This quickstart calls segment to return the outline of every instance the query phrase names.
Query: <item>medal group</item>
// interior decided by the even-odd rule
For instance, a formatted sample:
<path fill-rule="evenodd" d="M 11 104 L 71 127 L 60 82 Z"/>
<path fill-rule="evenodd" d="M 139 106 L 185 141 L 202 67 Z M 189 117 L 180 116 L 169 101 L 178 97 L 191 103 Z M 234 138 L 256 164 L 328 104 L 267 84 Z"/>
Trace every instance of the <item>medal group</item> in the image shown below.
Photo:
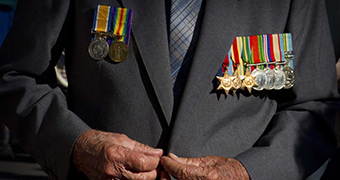
<path fill-rule="evenodd" d="M 131 28 L 132 17 L 133 13 L 132 9 L 112 7 L 103 5 L 97 5 L 95 9 L 93 27 L 91 32 L 92 34 L 92 38 L 88 48 L 89 55 L 96 60 L 100 60 L 104 58 L 108 55 L 112 61 L 117 62 L 117 63 L 123 61 L 127 58 L 129 52 L 128 48 Z"/>
<path fill-rule="evenodd" d="M 227 96 L 231 90 L 235 94 L 237 90 L 243 90 L 246 88 L 250 94 L 253 89 L 257 91 L 268 90 L 273 90 L 288 89 L 294 86 L 295 77 L 293 68 L 293 59 L 294 59 L 292 43 L 292 36 L 289 32 L 284 34 L 270 34 L 250 36 L 246 36 L 236 37 L 223 63 L 221 70 L 222 71 L 221 75 L 216 77 L 220 83 L 217 90 L 224 90 Z"/>

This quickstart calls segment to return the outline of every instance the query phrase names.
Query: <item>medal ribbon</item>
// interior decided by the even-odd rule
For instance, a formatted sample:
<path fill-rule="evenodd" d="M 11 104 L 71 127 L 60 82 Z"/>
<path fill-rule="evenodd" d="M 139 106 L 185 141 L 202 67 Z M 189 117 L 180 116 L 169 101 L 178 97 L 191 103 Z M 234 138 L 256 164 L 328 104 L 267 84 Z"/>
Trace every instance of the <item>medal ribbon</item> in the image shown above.
<path fill-rule="evenodd" d="M 293 52 L 292 39 L 292 34 L 290 33 L 285 33 L 284 35 L 283 33 L 284 45 L 284 52 Z M 289 65 L 293 70 L 294 68 L 293 60 L 290 60 Z M 291 58 L 293 57 L 292 53 L 291 55 L 287 55 L 287 58 Z"/>
<path fill-rule="evenodd" d="M 233 72 L 238 69 L 239 75 L 243 75 L 244 74 L 243 65 L 243 61 L 241 56 L 242 42 L 240 39 L 240 37 L 236 37 L 234 40 L 234 41 L 231 48 L 231 55 L 233 63 Z"/>
<path fill-rule="evenodd" d="M 267 62 L 271 62 L 271 59 L 269 55 L 268 50 L 269 45 L 267 44 L 269 44 L 267 40 L 267 36 L 266 35 L 262 35 L 263 45 L 264 53 L 265 61 Z"/>
<path fill-rule="evenodd" d="M 108 32 L 111 28 L 111 13 L 112 9 L 110 6 L 100 5 L 96 5 L 94 16 L 92 31 L 95 32 Z M 92 41 L 94 40 L 95 36 L 95 34 L 93 34 L 91 40 Z"/>
<path fill-rule="evenodd" d="M 257 35 L 258 39 L 258 43 L 259 53 L 260 62 L 267 62 L 265 56 L 266 56 L 264 52 L 264 45 L 263 36 L 261 35 Z"/>
<path fill-rule="evenodd" d="M 228 73 L 229 75 L 233 75 L 233 71 L 234 69 L 232 65 L 229 65 L 233 63 L 232 59 L 231 56 L 232 58 L 231 49 L 228 54 L 228 62 L 229 60 Z"/>
<path fill-rule="evenodd" d="M 239 61 L 238 68 L 239 72 L 238 70 L 240 76 L 245 74 L 244 64 L 243 53 L 244 46 L 243 42 L 242 37 L 238 37 L 236 38 L 238 47 L 237 50 L 239 51 L 238 55 L 239 53 Z"/>
<path fill-rule="evenodd" d="M 121 40 L 128 45 L 129 45 L 130 34 L 131 30 L 131 26 L 132 20 L 133 10 L 131 9 L 117 7 L 113 7 L 112 14 L 112 22 L 113 34 L 117 36 L 123 36 Z"/>
<path fill-rule="evenodd" d="M 254 35 L 255 36 L 249 36 L 250 42 L 250 46 L 252 54 L 252 59 L 254 64 L 261 63 L 260 52 L 259 43 L 258 36 Z M 251 70 L 253 71 L 255 68 L 256 67 L 252 67 Z"/>
<path fill-rule="evenodd" d="M 242 38 L 243 46 L 242 54 L 242 58 L 247 65 L 251 60 L 251 54 L 250 47 L 249 36 L 242 36 L 244 37 L 240 37 Z M 251 72 L 251 71 L 250 67 L 245 66 L 243 67 L 248 68 L 249 72 Z"/>
<path fill-rule="evenodd" d="M 229 51 L 224 60 L 222 65 L 223 69 L 222 70 L 223 73 L 228 69 L 229 65 L 229 61 L 230 57 L 229 59 L 230 55 L 229 57 L 230 52 L 231 51 Z"/>
<path fill-rule="evenodd" d="M 282 39 L 281 39 L 279 34 L 274 34 L 272 35 L 273 39 L 273 46 L 274 52 L 275 62 L 280 62 L 282 61 L 282 57 L 283 53 L 282 50 L 281 46 L 282 47 L 281 43 Z"/>
<path fill-rule="evenodd" d="M 96 32 L 108 32 L 111 28 L 111 23 L 109 23 L 111 19 L 109 18 L 111 18 L 110 13 L 111 15 L 111 9 L 113 9 L 109 6 L 101 5 L 96 5 L 94 19 L 93 25 L 93 29 L 92 30 Z"/>
<path fill-rule="evenodd" d="M 284 61 L 285 57 L 284 48 L 284 37 L 283 39 L 284 34 L 279 34 L 279 41 L 280 45 L 279 43 L 280 47 L 280 55 L 281 55 L 279 60 L 276 60 L 276 62 L 280 62 Z M 280 65 L 281 68 L 283 65 Z"/>

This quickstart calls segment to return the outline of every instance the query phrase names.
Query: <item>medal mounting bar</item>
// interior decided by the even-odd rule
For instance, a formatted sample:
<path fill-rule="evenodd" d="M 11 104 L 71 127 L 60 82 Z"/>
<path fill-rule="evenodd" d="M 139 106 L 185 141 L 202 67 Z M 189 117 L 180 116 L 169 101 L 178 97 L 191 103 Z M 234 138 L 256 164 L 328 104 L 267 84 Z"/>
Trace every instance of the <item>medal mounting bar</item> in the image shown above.
<path fill-rule="evenodd" d="M 216 76 L 220 83 L 220 85 L 217 89 L 219 90 L 224 89 L 227 95 L 231 89 L 234 93 L 238 90 L 242 90 L 247 89 L 250 94 L 252 89 L 257 91 L 268 90 L 275 90 L 288 89 L 294 86 L 295 79 L 293 63 L 294 57 L 292 42 L 292 35 L 288 32 L 283 34 L 269 34 L 250 36 L 242 36 L 236 37 L 222 65 L 220 72 L 228 73 L 228 75 L 220 76 Z M 232 82 L 232 80 L 240 80 L 242 86 L 227 86 L 228 82 Z"/>

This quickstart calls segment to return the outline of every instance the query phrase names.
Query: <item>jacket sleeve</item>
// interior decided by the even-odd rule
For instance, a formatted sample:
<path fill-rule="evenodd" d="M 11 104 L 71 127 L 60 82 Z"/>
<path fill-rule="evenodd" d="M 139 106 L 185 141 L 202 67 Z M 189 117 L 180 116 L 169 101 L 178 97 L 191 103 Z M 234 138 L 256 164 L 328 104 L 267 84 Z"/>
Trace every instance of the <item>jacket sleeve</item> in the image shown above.
<path fill-rule="evenodd" d="M 0 51 L 0 120 L 6 124 L 17 138 L 24 150 L 28 152 L 42 167 L 47 174 L 53 179 L 67 179 L 68 172 L 70 165 L 70 158 L 74 142 L 80 134 L 89 128 L 78 116 L 68 110 L 65 96 L 57 86 L 54 69 L 56 61 L 59 57 L 67 36 L 69 11 L 70 2 L 67 0 L 51 0 L 39 1 L 28 0 L 24 1 L 19 1 L 13 25 Z"/>
<path fill-rule="evenodd" d="M 316 170 L 329 158 L 336 146 L 336 142 L 333 127 L 335 116 L 335 111 L 340 108 L 335 100 L 338 98 L 333 48 L 330 33 L 324 2 L 319 0 L 292 0 L 289 16 L 287 20 L 286 32 L 292 33 L 293 37 L 293 46 L 295 58 L 294 62 L 295 78 L 295 84 L 293 88 L 289 90 L 273 91 L 271 95 L 277 100 L 279 106 L 277 112 L 271 121 L 266 130 L 253 147 L 235 157 L 244 165 L 253 180 L 270 179 L 284 180 L 303 179 L 307 177 Z"/>

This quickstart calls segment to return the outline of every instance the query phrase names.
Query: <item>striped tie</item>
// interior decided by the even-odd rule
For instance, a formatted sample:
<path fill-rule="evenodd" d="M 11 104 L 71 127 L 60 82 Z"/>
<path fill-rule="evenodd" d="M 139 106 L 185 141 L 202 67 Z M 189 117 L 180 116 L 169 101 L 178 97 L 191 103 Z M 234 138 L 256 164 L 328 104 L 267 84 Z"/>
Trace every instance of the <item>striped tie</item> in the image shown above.
<path fill-rule="evenodd" d="M 173 85 L 175 83 L 177 76 L 192 39 L 193 34 L 201 4 L 202 0 L 172 0 L 171 8 L 170 21 L 170 53 L 171 73 Z"/>

